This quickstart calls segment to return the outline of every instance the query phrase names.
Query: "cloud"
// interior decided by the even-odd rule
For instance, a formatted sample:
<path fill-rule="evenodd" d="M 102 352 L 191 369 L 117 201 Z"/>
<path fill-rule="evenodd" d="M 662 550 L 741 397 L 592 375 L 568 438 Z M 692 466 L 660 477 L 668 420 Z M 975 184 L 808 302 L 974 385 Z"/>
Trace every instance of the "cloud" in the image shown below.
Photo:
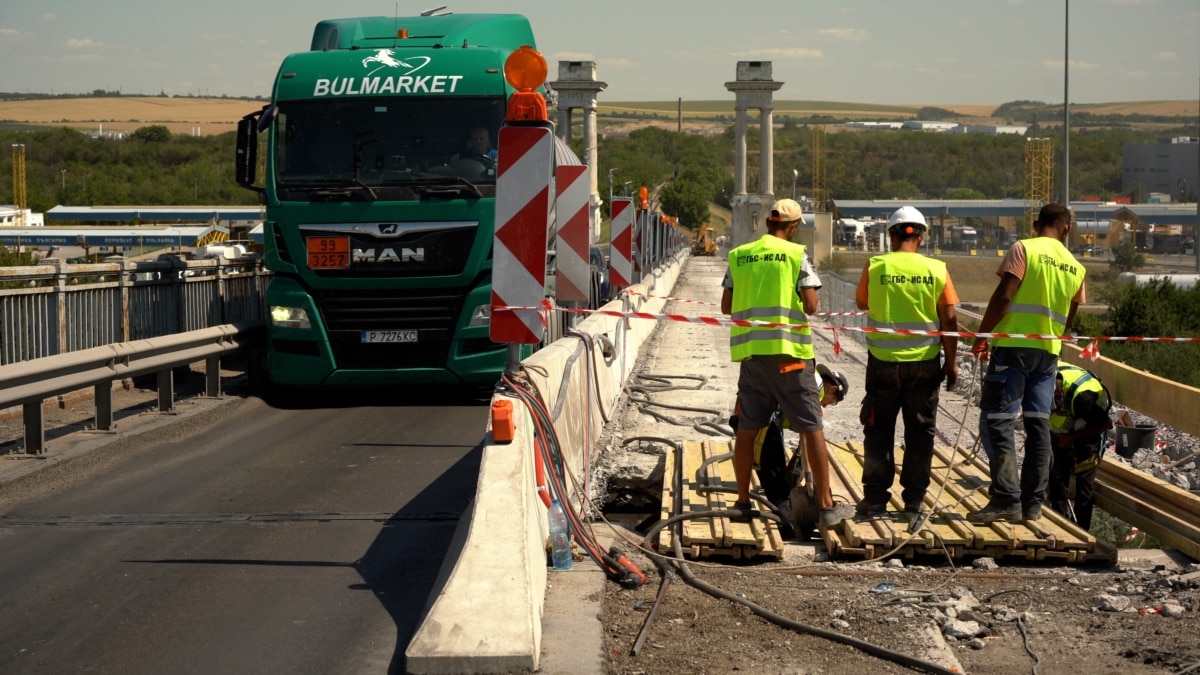
<path fill-rule="evenodd" d="M 1070 60 L 1070 69 L 1080 71 L 1097 69 L 1101 67 L 1099 64 L 1081 61 Z M 1064 62 L 1061 60 L 1043 60 L 1040 65 L 1041 68 L 1047 70 L 1053 70 L 1062 71 Z"/>
<path fill-rule="evenodd" d="M 903 63 L 894 61 L 890 61 L 888 62 L 877 62 L 873 65 L 877 68 L 886 69 L 896 69 L 903 68 Z"/>
<path fill-rule="evenodd" d="M 742 58 L 767 58 L 785 60 L 808 60 L 825 58 L 821 50 L 806 48 L 764 48 L 740 52 L 733 52 L 731 56 Z"/>
<path fill-rule="evenodd" d="M 861 29 L 830 28 L 832 29 L 822 29 L 817 32 L 824 37 L 831 37 L 840 40 L 852 42 L 864 42 L 870 39 L 870 33 Z"/>
<path fill-rule="evenodd" d="M 58 17 L 53 13 L 45 13 L 37 17 L 41 20 L 46 21 L 56 21 Z"/>
<path fill-rule="evenodd" d="M 1178 56 L 1175 52 L 1165 51 L 1164 52 L 1160 52 L 1152 56 L 1152 58 L 1157 61 L 1174 61 L 1178 59 Z"/>
<path fill-rule="evenodd" d="M 603 58 L 599 60 L 599 64 L 606 68 L 620 69 L 624 70 L 629 69 L 633 69 L 637 67 L 637 63 L 631 59 L 620 57 L 616 57 L 611 59 Z"/>
<path fill-rule="evenodd" d="M 90 39 L 76 39 L 72 38 L 67 40 L 65 44 L 68 48 L 75 49 L 86 49 L 90 48 L 103 47 L 103 43 L 96 42 Z"/>
<path fill-rule="evenodd" d="M 6 28 L 0 28 L 0 43 L 15 43 L 24 41 L 26 36 L 16 29 Z"/>
<path fill-rule="evenodd" d="M 595 61 L 595 55 L 591 53 L 577 52 L 559 52 L 552 55 L 548 61 Z"/>

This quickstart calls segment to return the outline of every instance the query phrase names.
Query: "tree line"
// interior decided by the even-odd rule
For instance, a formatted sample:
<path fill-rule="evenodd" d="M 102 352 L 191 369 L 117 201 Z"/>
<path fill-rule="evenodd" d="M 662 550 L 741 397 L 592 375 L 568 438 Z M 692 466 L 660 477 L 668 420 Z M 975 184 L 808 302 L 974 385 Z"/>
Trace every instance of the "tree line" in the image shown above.
<path fill-rule="evenodd" d="M 136 205 L 255 204 L 256 195 L 237 186 L 233 174 L 234 132 L 200 137 L 172 134 L 163 126 L 147 126 L 121 139 L 93 136 L 65 127 L 28 131 L 5 129 L 0 131 L 3 145 L 25 144 L 27 206 L 43 212 L 56 205 Z M 1023 196 L 1025 137 L 1015 135 L 939 134 L 894 130 L 841 130 L 822 133 L 822 166 L 828 195 L 833 199 L 1016 198 Z M 706 136 L 646 127 L 622 136 L 602 136 L 599 141 L 599 185 L 604 202 L 608 201 L 610 183 L 614 195 L 631 194 L 646 185 L 663 211 L 680 217 L 683 224 L 693 229 L 706 220 L 708 203 L 728 206 L 733 192 L 734 136 L 732 126 L 719 135 Z M 1121 189 L 1122 146 L 1127 143 L 1153 143 L 1165 136 L 1188 134 L 1188 130 L 1142 131 L 1126 128 L 1081 131 L 1071 134 L 1071 183 L 1074 195 L 1135 196 Z M 774 195 L 808 195 L 813 181 L 813 142 L 819 128 L 787 119 L 774 135 Z M 758 127 L 751 124 L 748 137 L 747 179 L 750 191 L 758 190 Z M 14 202 L 11 181 L 0 182 L 0 202 Z M 12 175 L 11 155 L 0 155 L 0 174 Z M 582 139 L 573 142 L 582 157 Z"/>

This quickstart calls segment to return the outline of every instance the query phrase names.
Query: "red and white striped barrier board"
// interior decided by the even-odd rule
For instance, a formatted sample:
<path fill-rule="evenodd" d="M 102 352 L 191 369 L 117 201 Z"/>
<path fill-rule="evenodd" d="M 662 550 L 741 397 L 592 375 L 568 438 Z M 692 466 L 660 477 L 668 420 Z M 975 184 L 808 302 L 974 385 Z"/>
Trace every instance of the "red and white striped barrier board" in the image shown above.
<path fill-rule="evenodd" d="M 629 198 L 613 198 L 611 206 L 611 232 L 610 263 L 611 285 L 615 287 L 624 287 L 632 285 L 633 273 L 633 219 L 634 213 L 633 200 Z"/>
<path fill-rule="evenodd" d="M 539 312 L 545 291 L 547 233 L 550 226 L 554 154 L 553 135 L 549 128 L 506 126 L 499 131 L 491 308 L 489 337 L 496 343 L 536 344 L 542 340 L 545 325 Z"/>
<path fill-rule="evenodd" d="M 557 265 L 556 276 L 556 299 L 560 304 L 564 302 L 589 302 L 591 281 L 589 253 L 590 239 L 590 184 L 588 167 L 584 165 L 559 165 L 556 170 L 556 200 L 555 211 L 557 223 L 556 250 Z"/>

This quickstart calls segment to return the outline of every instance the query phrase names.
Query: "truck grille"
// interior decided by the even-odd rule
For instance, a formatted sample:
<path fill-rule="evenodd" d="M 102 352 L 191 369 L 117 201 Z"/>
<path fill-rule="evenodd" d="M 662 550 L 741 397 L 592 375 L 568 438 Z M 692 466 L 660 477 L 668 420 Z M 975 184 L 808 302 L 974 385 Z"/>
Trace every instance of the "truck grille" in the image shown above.
<path fill-rule="evenodd" d="M 336 364 L 341 368 L 444 367 L 449 347 L 464 300 L 464 294 L 456 290 L 418 289 L 417 290 L 353 291 L 324 290 L 315 292 L 314 296 L 327 329 Z M 417 330 L 419 338 L 417 343 L 363 344 L 360 335 L 362 330 Z"/>

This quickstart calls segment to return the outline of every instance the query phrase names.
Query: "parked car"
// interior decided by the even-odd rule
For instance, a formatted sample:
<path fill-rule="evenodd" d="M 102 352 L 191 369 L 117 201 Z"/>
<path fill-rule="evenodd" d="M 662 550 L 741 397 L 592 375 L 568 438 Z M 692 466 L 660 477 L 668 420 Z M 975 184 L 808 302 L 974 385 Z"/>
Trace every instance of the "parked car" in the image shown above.
<path fill-rule="evenodd" d="M 609 302 L 611 289 L 609 264 L 600 248 L 596 246 L 591 246 L 589 252 L 591 272 L 591 299 L 589 305 L 591 309 L 595 309 Z"/>
<path fill-rule="evenodd" d="M 608 302 L 610 291 L 610 277 L 608 261 L 599 247 L 591 246 L 589 250 L 590 274 L 591 276 L 588 309 L 596 309 Z M 557 257 L 555 250 L 548 250 L 547 255 L 546 286 L 546 297 L 554 297 L 556 293 Z"/>
<path fill-rule="evenodd" d="M 1086 246 L 1077 250 L 1077 254 L 1082 255 L 1085 257 L 1104 257 L 1108 254 L 1105 248 L 1098 246 Z"/>

